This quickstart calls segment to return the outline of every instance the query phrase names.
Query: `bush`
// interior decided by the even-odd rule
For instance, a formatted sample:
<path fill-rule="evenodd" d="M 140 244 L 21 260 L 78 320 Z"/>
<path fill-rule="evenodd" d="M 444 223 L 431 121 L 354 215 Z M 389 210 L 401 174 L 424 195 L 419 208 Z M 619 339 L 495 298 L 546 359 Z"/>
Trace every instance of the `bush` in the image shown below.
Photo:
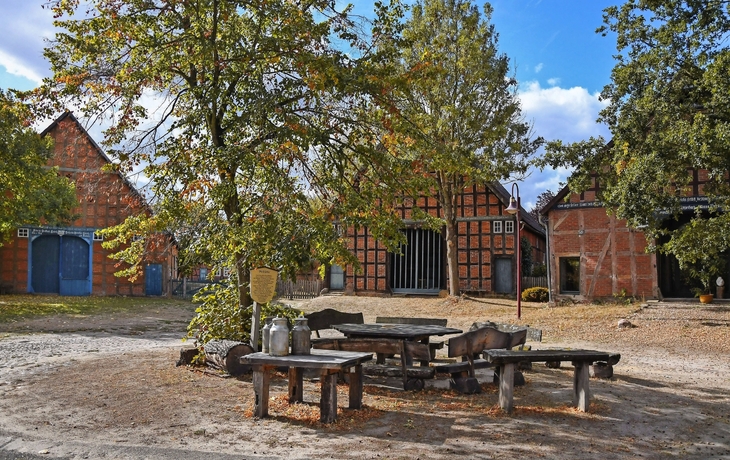
<path fill-rule="evenodd" d="M 534 264 L 531 276 L 536 277 L 542 277 L 547 276 L 547 269 L 546 264 Z"/>
<path fill-rule="evenodd" d="M 543 287 L 535 287 L 524 290 L 521 297 L 523 301 L 534 302 L 546 302 L 549 300 L 549 296 L 548 289 Z"/>
<path fill-rule="evenodd" d="M 238 298 L 237 283 L 234 276 L 229 279 L 206 287 L 200 290 L 194 297 L 194 302 L 201 302 L 196 311 L 196 316 L 192 319 L 187 328 L 187 336 L 198 341 L 199 345 L 203 345 L 212 340 L 219 340 L 226 339 L 250 343 L 251 333 L 253 306 L 243 308 L 239 307 Z M 302 312 L 289 306 L 273 302 L 261 306 L 260 326 L 264 326 L 264 318 L 268 316 L 277 317 L 286 317 L 290 324 Z"/>

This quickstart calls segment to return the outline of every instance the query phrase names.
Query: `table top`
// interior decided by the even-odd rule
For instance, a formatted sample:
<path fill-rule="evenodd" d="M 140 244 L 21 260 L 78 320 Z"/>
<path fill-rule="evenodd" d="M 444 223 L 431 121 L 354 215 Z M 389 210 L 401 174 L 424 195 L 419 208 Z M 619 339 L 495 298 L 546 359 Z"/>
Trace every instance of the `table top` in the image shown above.
<path fill-rule="evenodd" d="M 310 368 L 331 369 L 342 369 L 361 364 L 366 361 L 372 360 L 372 353 L 356 352 L 333 350 L 311 349 L 311 355 L 297 355 L 273 356 L 267 353 L 259 352 L 242 356 L 239 361 L 243 364 L 258 365 L 267 365 Z"/>
<path fill-rule="evenodd" d="M 605 361 L 609 359 L 610 353 L 606 352 L 591 350 L 569 349 L 517 350 L 492 349 L 484 350 L 487 361 L 498 364 L 503 364 L 520 362 L 565 361 L 584 361 L 588 362 Z"/>
<path fill-rule="evenodd" d="M 397 324 L 382 324 L 378 323 L 356 324 L 348 324 L 341 324 L 331 326 L 349 337 L 395 338 L 411 340 L 418 340 L 426 338 L 430 336 L 439 336 L 462 333 L 462 330 L 443 326 L 433 325 Z"/>

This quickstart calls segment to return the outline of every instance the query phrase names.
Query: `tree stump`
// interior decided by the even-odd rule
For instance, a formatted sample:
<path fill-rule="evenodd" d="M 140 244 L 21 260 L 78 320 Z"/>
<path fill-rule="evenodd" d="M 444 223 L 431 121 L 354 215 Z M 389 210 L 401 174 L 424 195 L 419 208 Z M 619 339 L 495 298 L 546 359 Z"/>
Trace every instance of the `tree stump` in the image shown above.
<path fill-rule="evenodd" d="M 205 344 L 204 348 L 206 361 L 207 365 L 215 369 L 222 370 L 234 377 L 236 377 L 252 371 L 252 366 L 240 363 L 240 357 L 253 353 L 253 348 L 247 344 L 238 341 L 224 340 L 213 340 Z"/>
<path fill-rule="evenodd" d="M 199 351 L 196 347 L 184 347 L 180 349 L 180 357 L 175 366 L 189 365 L 193 364 L 192 363 L 194 358 L 198 355 Z"/>

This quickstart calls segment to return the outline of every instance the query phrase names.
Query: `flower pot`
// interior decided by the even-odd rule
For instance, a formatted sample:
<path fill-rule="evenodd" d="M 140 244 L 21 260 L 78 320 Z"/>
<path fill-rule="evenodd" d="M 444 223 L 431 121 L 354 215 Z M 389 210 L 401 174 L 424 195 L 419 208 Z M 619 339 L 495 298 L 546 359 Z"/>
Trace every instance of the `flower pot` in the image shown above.
<path fill-rule="evenodd" d="M 712 303 L 713 299 L 713 294 L 703 294 L 699 296 L 700 303 L 707 304 Z"/>

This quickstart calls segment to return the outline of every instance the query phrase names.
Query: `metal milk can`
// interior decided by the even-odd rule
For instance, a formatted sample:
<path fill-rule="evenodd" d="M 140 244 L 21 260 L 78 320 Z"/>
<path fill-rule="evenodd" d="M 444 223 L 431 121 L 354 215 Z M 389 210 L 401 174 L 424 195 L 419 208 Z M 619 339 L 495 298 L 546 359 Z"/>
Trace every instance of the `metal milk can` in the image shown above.
<path fill-rule="evenodd" d="M 280 318 L 278 317 L 273 319 L 273 325 L 270 330 L 269 339 L 269 354 L 273 356 L 285 356 L 289 354 L 289 331 L 286 318 Z"/>
<path fill-rule="evenodd" d="M 299 317 L 294 320 L 295 324 L 292 330 L 292 354 L 299 355 L 309 355 L 311 347 L 311 331 L 307 323 L 308 319 L 304 317 Z"/>
<path fill-rule="evenodd" d="M 262 329 L 262 353 L 269 353 L 270 337 L 270 332 L 273 322 L 272 324 L 273 317 L 265 317 L 265 324 Z"/>

